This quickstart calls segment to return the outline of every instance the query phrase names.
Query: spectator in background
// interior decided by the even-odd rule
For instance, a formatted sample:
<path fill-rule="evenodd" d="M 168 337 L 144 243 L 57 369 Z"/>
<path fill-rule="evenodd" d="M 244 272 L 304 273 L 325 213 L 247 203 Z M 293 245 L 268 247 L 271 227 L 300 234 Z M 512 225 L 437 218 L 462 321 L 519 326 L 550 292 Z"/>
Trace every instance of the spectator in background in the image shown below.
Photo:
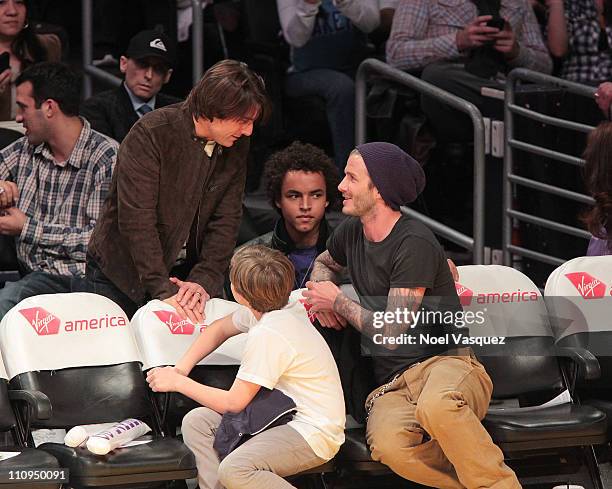
<path fill-rule="evenodd" d="M 560 76 L 568 80 L 589 85 L 597 85 L 608 80 L 612 79 L 612 56 L 611 52 L 612 42 L 612 3 L 608 0 L 547 0 L 548 14 L 547 32 L 549 49 L 554 56 L 564 58 Z"/>
<path fill-rule="evenodd" d="M 111 182 L 111 176 L 117 153 L 117 142 L 92 130 L 88 122 L 78 116 L 81 88 L 81 79 L 68 67 L 55 63 L 39 63 L 25 70 L 16 80 L 17 121 L 26 127 L 26 135 L 0 152 L 0 234 L 15 237 L 19 261 L 28 273 L 19 282 L 9 283 L 0 292 L 0 320 L 15 305 L 25 298 L 40 294 L 83 290 L 87 245 Z"/>
<path fill-rule="evenodd" d="M 331 129 L 335 160 L 338 169 L 343 169 L 349 153 L 354 148 L 354 109 L 355 101 L 353 76 L 358 65 L 366 54 L 367 33 L 372 31 L 378 26 L 380 17 L 378 0 L 278 0 L 278 9 L 284 38 L 291 46 L 291 57 L 292 63 L 287 76 L 285 86 L 286 94 L 291 97 L 312 96 L 320 96 L 325 100 L 328 121 Z"/>
<path fill-rule="evenodd" d="M 61 46 L 59 38 L 53 34 L 35 34 L 28 21 L 28 11 L 29 1 L 19 0 L 5 0 L 0 3 L 0 53 L 8 52 L 10 56 L 10 67 L 0 73 L 0 121 L 14 120 L 16 114 L 15 91 L 15 80 L 19 74 L 31 64 L 43 61 L 59 61 L 61 57 Z"/>
<path fill-rule="evenodd" d="M 504 90 L 503 74 L 516 66 L 548 73 L 552 71 L 552 63 L 531 7 L 526 0 L 503 0 L 499 1 L 471 0 L 460 0 L 444 3 L 433 0 L 401 0 L 395 12 L 392 29 L 387 45 L 387 62 L 400 70 L 422 71 L 422 79 L 473 103 L 486 114 L 486 102 L 480 91 L 484 86 Z M 471 140 L 472 127 L 468 117 L 429 97 L 424 97 L 422 103 L 424 111 L 436 129 L 438 135 L 454 140 Z M 499 27 L 486 26 L 494 17 L 504 19 Z"/>
<path fill-rule="evenodd" d="M 175 47 L 165 34 L 150 30 L 139 32 L 131 39 L 125 56 L 120 57 L 120 68 L 125 77 L 124 82 L 118 88 L 97 94 L 83 103 L 80 114 L 88 119 L 94 129 L 121 142 L 135 123 L 145 114 L 155 109 L 179 102 L 177 98 L 160 93 L 161 89 L 170 79 L 175 58 Z"/>
<path fill-rule="evenodd" d="M 585 160 L 584 172 L 586 185 L 589 192 L 595 200 L 595 206 L 584 217 L 584 221 L 593 236 L 589 244 L 587 256 L 612 255 L 612 122 L 604 122 L 589 134 L 588 141 L 584 156 Z"/>

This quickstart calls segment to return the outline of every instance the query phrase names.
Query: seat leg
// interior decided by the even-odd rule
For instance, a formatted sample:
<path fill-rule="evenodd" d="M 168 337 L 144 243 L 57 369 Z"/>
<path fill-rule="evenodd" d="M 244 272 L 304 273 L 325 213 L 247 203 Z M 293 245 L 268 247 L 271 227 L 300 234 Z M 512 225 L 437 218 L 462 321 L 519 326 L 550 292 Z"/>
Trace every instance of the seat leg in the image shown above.
<path fill-rule="evenodd" d="M 582 447 L 583 454 L 584 454 L 587 467 L 589 472 L 590 478 L 594 486 L 594 489 L 604 489 L 604 486 L 601 475 L 598 465 L 596 455 L 593 446 Z"/>

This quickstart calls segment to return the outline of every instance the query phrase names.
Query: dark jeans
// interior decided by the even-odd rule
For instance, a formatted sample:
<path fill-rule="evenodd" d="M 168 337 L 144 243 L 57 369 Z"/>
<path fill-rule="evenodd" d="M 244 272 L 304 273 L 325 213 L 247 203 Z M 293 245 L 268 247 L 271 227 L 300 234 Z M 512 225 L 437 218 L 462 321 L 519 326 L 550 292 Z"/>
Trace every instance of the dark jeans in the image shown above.
<path fill-rule="evenodd" d="M 503 121 L 503 101 L 481 96 L 481 88 L 486 87 L 504 90 L 504 85 L 496 80 L 481 78 L 465 71 L 463 63 L 439 62 L 428 65 L 424 68 L 421 77 L 424 81 L 428 82 L 477 106 L 485 117 L 491 117 Z M 471 120 L 467 114 L 460 112 L 435 98 L 423 96 L 421 102 L 423 111 L 435 130 L 437 140 L 449 142 L 473 141 L 473 126 Z"/>
<path fill-rule="evenodd" d="M 288 97 L 319 96 L 325 100 L 327 117 L 331 131 L 336 165 L 342 175 L 349 153 L 354 149 L 355 113 L 355 95 L 354 80 L 343 72 L 327 69 L 314 69 L 303 72 L 287 74 L 285 85 L 285 90 Z"/>
<path fill-rule="evenodd" d="M 140 306 L 140 305 L 134 302 L 103 274 L 97 263 L 88 256 L 86 268 L 86 276 L 85 280 L 87 291 L 93 293 L 105 296 L 120 306 L 130 320 Z"/>
<path fill-rule="evenodd" d="M 4 287 L 0 291 L 0 320 L 4 317 L 7 312 L 24 299 L 37 295 L 46 294 L 76 292 L 84 292 L 88 291 L 87 284 L 83 277 L 78 277 L 54 275 L 48 273 L 36 271 L 28 274 L 16 282 L 7 282 Z"/>

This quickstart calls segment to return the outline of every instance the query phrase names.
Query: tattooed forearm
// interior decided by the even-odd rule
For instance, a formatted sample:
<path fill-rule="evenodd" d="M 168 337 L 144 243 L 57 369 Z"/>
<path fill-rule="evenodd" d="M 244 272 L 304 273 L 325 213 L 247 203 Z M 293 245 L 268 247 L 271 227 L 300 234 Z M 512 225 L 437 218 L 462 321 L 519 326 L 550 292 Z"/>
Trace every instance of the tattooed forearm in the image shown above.
<path fill-rule="evenodd" d="M 391 321 L 383 320 L 382 325 L 375 325 L 375 317 L 374 313 L 348 298 L 344 293 L 340 293 L 334 301 L 333 311 L 342 316 L 358 330 L 373 340 L 374 334 L 381 334 L 386 337 L 402 335 L 411 327 L 410 314 L 400 317 L 395 311 L 418 311 L 426 288 L 391 288 L 389 293 L 385 312 L 393 312 L 386 317 L 393 317 Z M 394 349 L 395 345 L 389 344 L 388 349 Z"/>
<path fill-rule="evenodd" d="M 311 275 L 311 280 L 319 282 L 324 281 L 330 281 L 334 283 L 339 283 L 339 277 L 346 268 L 335 262 L 328 251 L 326 250 L 316 258 Z"/>

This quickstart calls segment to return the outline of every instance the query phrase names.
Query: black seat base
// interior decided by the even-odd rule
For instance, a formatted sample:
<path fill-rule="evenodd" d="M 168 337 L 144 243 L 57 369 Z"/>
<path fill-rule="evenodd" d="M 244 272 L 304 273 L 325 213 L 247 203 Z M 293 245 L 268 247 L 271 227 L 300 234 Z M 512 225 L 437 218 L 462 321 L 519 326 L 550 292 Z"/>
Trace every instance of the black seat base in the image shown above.
<path fill-rule="evenodd" d="M 56 457 L 62 467 L 68 468 L 70 472 L 70 484 L 75 487 L 96 487 L 112 485 L 118 485 L 192 478 L 196 477 L 195 458 L 191 451 L 178 440 L 169 438 L 160 438 L 149 443 L 130 447 L 117 449 L 104 456 L 95 455 L 84 448 L 71 448 L 62 444 L 52 443 L 43 444 L 39 447 Z"/>
<path fill-rule="evenodd" d="M 9 452 L 13 451 L 21 452 L 19 455 L 0 462 L 0 469 L 4 475 L 12 470 L 17 471 L 25 471 L 35 469 L 43 469 L 55 470 L 60 468 L 60 465 L 56 459 L 45 451 L 31 448 L 15 447 L 3 447 L 0 451 Z M 60 487 L 61 483 L 17 483 L 16 482 L 0 482 L 0 489 L 22 489 L 26 487 L 29 489 L 56 489 Z"/>
<path fill-rule="evenodd" d="M 495 441 L 504 452 L 529 451 L 543 449 L 595 445 L 606 441 L 607 418 L 605 413 L 593 407 L 584 405 L 566 404 L 539 409 L 527 408 L 521 408 L 502 410 L 490 410 L 482 423 Z"/>

